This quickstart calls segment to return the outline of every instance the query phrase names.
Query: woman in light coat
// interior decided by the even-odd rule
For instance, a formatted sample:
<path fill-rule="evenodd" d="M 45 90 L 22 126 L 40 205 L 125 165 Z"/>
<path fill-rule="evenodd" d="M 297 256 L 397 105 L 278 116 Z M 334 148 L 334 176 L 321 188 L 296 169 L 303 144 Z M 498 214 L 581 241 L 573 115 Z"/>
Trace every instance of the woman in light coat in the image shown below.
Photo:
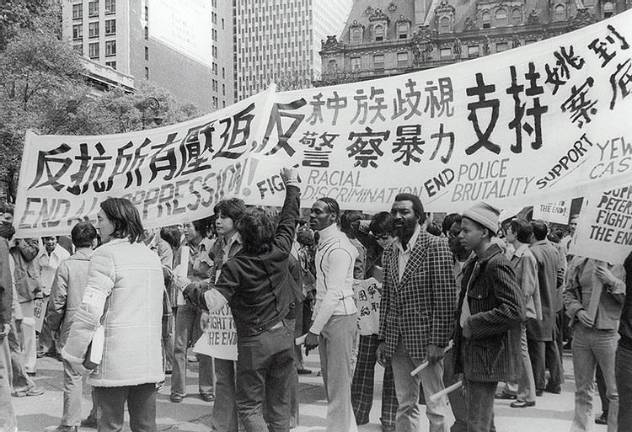
<path fill-rule="evenodd" d="M 161 336 L 162 303 L 164 284 L 160 259 L 142 242 L 143 228 L 138 211 L 128 199 L 110 198 L 101 203 L 98 215 L 98 227 L 104 244 L 95 251 L 90 264 L 87 284 L 81 305 L 72 322 L 67 342 L 62 351 L 62 356 L 79 370 L 83 368 L 84 358 L 97 327 L 101 322 L 105 330 L 105 339 L 101 363 L 90 374 L 88 381 L 95 389 L 95 395 L 100 414 L 98 421 L 98 431 L 119 431 L 123 429 L 125 401 L 128 406 L 131 430 L 135 432 L 156 431 L 156 384 L 164 379 L 162 367 Z"/>

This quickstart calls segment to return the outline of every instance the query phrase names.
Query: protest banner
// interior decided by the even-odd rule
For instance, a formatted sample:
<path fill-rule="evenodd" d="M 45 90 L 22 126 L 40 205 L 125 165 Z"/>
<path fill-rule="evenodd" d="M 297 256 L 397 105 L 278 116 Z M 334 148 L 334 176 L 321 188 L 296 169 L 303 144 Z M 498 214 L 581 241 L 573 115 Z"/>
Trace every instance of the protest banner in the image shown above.
<path fill-rule="evenodd" d="M 603 192 L 592 193 L 584 197 L 583 206 L 577 222 L 577 228 L 569 249 L 570 254 L 591 258 L 613 264 L 622 264 L 630 252 L 632 244 L 632 184 L 623 187 Z"/>
<path fill-rule="evenodd" d="M 322 195 L 337 199 L 343 208 L 377 212 L 389 207 L 398 192 L 410 192 L 420 196 L 427 212 L 456 212 L 482 200 L 501 208 L 524 206 L 566 199 L 621 186 L 632 173 L 632 134 L 628 120 L 632 114 L 632 10 L 575 31 L 508 51 L 439 68 L 368 81 L 276 93 L 272 89 L 220 111 L 180 124 L 141 132 L 97 137 L 27 136 L 18 186 L 15 223 L 18 236 L 52 235 L 67 232 L 76 220 L 94 217 L 100 201 L 107 196 L 128 196 L 139 208 L 145 224 L 152 228 L 207 216 L 218 199 L 234 195 L 253 205 L 281 205 L 284 187 L 278 171 L 282 166 L 298 166 L 303 183 L 302 202 L 305 207 Z"/>
<path fill-rule="evenodd" d="M 343 207 L 375 212 L 389 207 L 398 192 L 410 192 L 420 196 L 427 211 L 460 211 L 475 202 L 483 200 L 499 207 L 525 206 L 583 195 L 585 191 L 619 186 L 624 178 L 632 173 L 632 134 L 628 120 L 632 114 L 632 25 L 632 12 L 628 11 L 606 20 L 563 35 L 500 53 L 443 67 L 380 79 L 278 93 L 264 136 L 251 154 L 244 187 L 251 193 L 245 200 L 251 204 L 281 204 L 283 186 L 277 170 L 284 165 L 298 166 L 303 180 L 303 201 L 306 206 L 322 195 L 335 198 Z"/>
<path fill-rule="evenodd" d="M 556 202 L 542 203 L 533 205 L 533 219 L 541 219 L 550 222 L 566 225 L 569 221 L 571 200 L 562 200 Z"/>
<path fill-rule="evenodd" d="M 47 297 L 35 299 L 33 303 L 33 317 L 35 321 L 35 325 L 34 327 L 37 332 L 41 332 L 47 309 L 49 300 L 49 296 L 45 296 Z"/>
<path fill-rule="evenodd" d="M 232 313 L 229 306 L 225 305 L 222 309 L 209 315 L 208 323 L 204 326 L 202 335 L 193 348 L 194 352 L 225 360 L 237 360 L 237 335 Z"/>
<path fill-rule="evenodd" d="M 212 214 L 214 205 L 221 199 L 239 194 L 239 187 L 245 166 L 244 153 L 257 144 L 255 140 L 267 120 L 268 105 L 273 89 L 264 92 L 226 108 L 186 122 L 149 130 L 112 135 L 92 136 L 40 136 L 27 132 L 20 173 L 15 212 L 16 233 L 18 237 L 33 237 L 68 233 L 74 224 L 81 220 L 95 220 L 101 202 L 108 197 L 127 197 L 137 206 L 146 229 L 199 219 Z"/>
<path fill-rule="evenodd" d="M 373 277 L 365 280 L 354 280 L 353 287 L 358 313 L 358 327 L 361 335 L 368 335 L 377 334 L 379 330 L 379 310 L 381 298 L 380 290 L 382 289 L 382 283 Z"/>

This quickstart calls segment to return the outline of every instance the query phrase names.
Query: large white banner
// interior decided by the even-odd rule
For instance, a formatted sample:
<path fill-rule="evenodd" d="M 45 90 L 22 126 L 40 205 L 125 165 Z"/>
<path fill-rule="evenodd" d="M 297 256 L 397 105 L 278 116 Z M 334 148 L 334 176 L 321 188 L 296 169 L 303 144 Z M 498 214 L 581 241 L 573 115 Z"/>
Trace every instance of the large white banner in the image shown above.
<path fill-rule="evenodd" d="M 632 87 L 632 11 L 558 37 L 490 56 L 429 70 L 381 79 L 277 94 L 265 136 L 251 158 L 255 172 L 247 186 L 255 192 L 248 198 L 251 203 L 280 203 L 278 168 L 284 165 L 299 166 L 304 185 L 302 198 L 307 205 L 320 196 L 337 198 L 342 207 L 372 211 L 388 210 L 397 192 L 411 192 L 421 197 L 427 211 L 460 211 L 476 201 L 485 201 L 501 207 L 534 204 L 583 195 L 587 188 L 615 185 L 632 173 L 632 98 L 630 94 Z"/>
<path fill-rule="evenodd" d="M 17 235 L 30 236 L 68 232 L 74 221 L 95 215 L 99 202 L 107 196 L 126 196 L 137 204 L 147 226 L 159 226 L 207 216 L 217 201 L 228 196 L 241 197 L 250 205 L 279 205 L 284 194 L 279 169 L 284 166 L 298 166 L 303 183 L 302 204 L 308 206 L 322 195 L 337 199 L 343 208 L 373 212 L 388 209 L 398 192 L 411 192 L 421 197 L 427 211 L 461 211 L 475 202 L 485 201 L 502 208 L 546 203 L 610 189 L 628 182 L 632 171 L 632 46 L 632 10 L 577 31 L 509 51 L 440 68 L 369 81 L 279 93 L 269 91 L 202 118 L 163 128 L 126 134 L 93 137 L 27 136 L 20 178 L 16 216 Z"/>
<path fill-rule="evenodd" d="M 39 136 L 32 133 L 27 134 L 21 167 L 15 214 L 15 226 L 19 237 L 30 237 L 68 233 L 76 222 L 82 220 L 96 220 L 100 202 L 109 197 L 128 197 L 138 208 L 145 227 L 150 228 L 199 219 L 211 215 L 218 200 L 240 194 L 239 186 L 245 169 L 245 155 L 256 143 L 255 139 L 266 122 L 271 91 L 257 95 L 226 108 L 196 119 L 165 127 L 123 134 L 96 136 Z"/>

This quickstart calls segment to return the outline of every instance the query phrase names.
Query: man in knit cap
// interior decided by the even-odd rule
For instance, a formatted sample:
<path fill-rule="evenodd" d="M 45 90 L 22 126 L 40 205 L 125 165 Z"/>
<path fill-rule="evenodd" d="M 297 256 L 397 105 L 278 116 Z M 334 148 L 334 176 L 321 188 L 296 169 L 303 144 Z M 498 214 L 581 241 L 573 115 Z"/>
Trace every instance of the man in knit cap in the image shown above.
<path fill-rule="evenodd" d="M 478 203 L 463 213 L 460 237 L 461 242 L 475 253 L 476 258 L 468 262 L 464 269 L 459 300 L 455 334 L 456 372 L 463 372 L 466 392 L 467 424 L 469 432 L 489 432 L 493 423 L 493 408 L 496 386 L 499 381 L 510 382 L 517 379 L 520 369 L 520 325 L 525 316 L 523 295 L 517 283 L 513 267 L 498 245 L 492 243 L 498 224 L 499 210 L 485 203 Z"/>

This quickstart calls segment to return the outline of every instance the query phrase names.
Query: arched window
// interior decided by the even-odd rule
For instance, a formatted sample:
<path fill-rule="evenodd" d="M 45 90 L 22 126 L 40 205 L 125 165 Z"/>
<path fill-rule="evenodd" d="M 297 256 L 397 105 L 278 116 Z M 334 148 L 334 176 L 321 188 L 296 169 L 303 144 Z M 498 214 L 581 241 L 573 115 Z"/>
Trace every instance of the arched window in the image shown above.
<path fill-rule="evenodd" d="M 439 33 L 449 33 L 450 31 L 450 18 L 445 16 L 439 19 Z"/>
<path fill-rule="evenodd" d="M 556 22 L 559 21 L 564 21 L 566 18 L 566 9 L 564 5 L 560 4 L 559 3 L 556 7 L 555 5 L 554 14 L 554 19 Z"/>
<path fill-rule="evenodd" d="M 382 41 L 384 40 L 385 30 L 383 25 L 377 25 L 374 27 L 375 41 Z"/>
<path fill-rule="evenodd" d="M 335 59 L 332 59 L 328 61 L 328 72 L 331 73 L 336 73 L 337 71 L 337 63 Z"/>
<path fill-rule="evenodd" d="M 496 11 L 495 16 L 496 25 L 499 26 L 505 26 L 508 24 L 508 20 L 507 9 L 503 8 L 501 8 Z"/>
<path fill-rule="evenodd" d="M 603 6 L 603 10 L 604 18 L 607 18 L 613 16 L 615 11 L 614 4 L 611 2 L 605 2 Z"/>
<path fill-rule="evenodd" d="M 362 41 L 362 29 L 358 27 L 351 29 L 351 42 L 354 44 L 360 44 Z"/>
<path fill-rule="evenodd" d="M 409 28 L 409 24 L 406 22 L 401 22 L 397 24 L 397 28 L 398 38 L 401 39 L 407 39 L 408 35 Z"/>
<path fill-rule="evenodd" d="M 481 16 L 482 22 L 482 27 L 485 28 L 490 28 L 491 26 L 491 17 L 489 12 L 488 11 L 484 11 Z"/>
<path fill-rule="evenodd" d="M 522 22 L 522 14 L 520 9 L 516 8 L 512 10 L 511 21 L 512 19 L 512 24 L 516 25 L 520 25 Z"/>

